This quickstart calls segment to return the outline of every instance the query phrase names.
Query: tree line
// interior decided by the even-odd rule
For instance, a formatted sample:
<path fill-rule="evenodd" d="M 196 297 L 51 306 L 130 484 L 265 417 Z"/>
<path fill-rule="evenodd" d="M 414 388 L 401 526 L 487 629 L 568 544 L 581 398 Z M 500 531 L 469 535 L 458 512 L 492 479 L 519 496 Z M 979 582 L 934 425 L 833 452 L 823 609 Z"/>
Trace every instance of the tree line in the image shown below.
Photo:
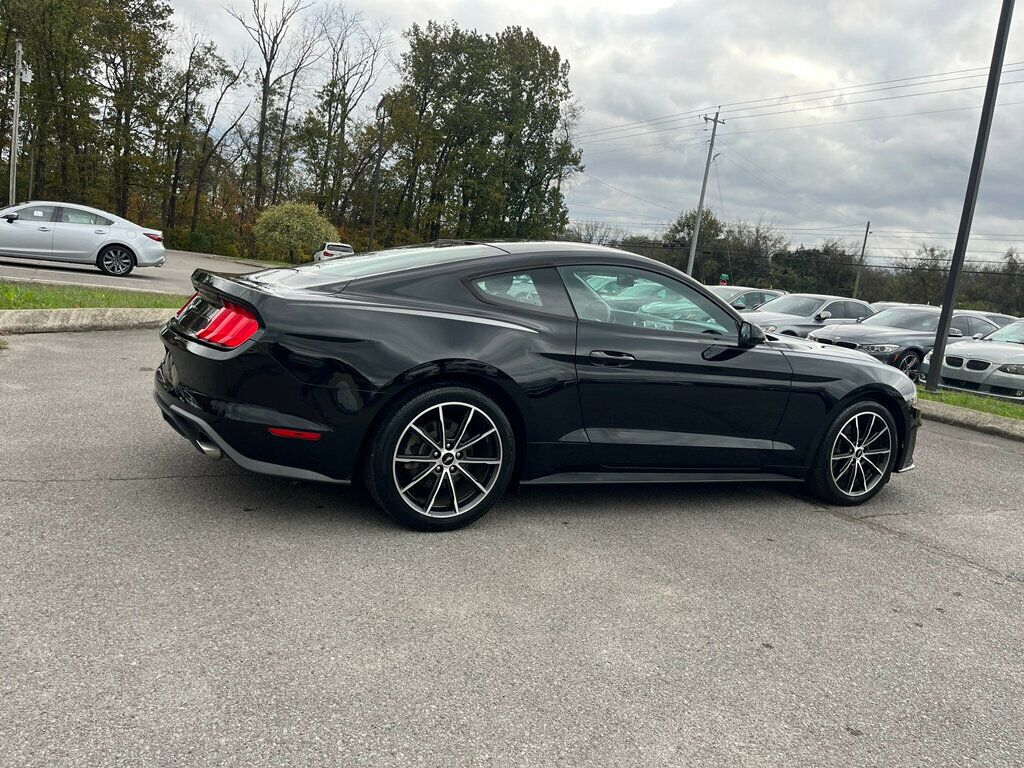
<path fill-rule="evenodd" d="M 860 262 L 860 244 L 831 238 L 817 245 L 794 244 L 778 226 L 764 220 L 723 222 L 710 209 L 703 209 L 693 277 L 707 284 L 717 284 L 727 274 L 729 284 L 786 290 L 790 292 L 817 293 L 852 296 L 871 301 L 892 301 L 940 305 L 952 256 L 949 249 L 925 243 L 903 252 L 885 265 Z M 1006 313 L 1024 317 L 1024 258 L 1012 247 L 1001 257 L 966 262 L 960 285 L 958 307 Z M 567 239 L 611 245 L 685 269 L 689 251 L 689 241 L 696 218 L 696 210 L 684 211 L 664 233 L 650 236 L 632 234 L 618 226 L 592 221 L 573 222 L 565 233 Z"/>
<path fill-rule="evenodd" d="M 230 16 L 248 42 L 242 51 L 220 51 L 206 32 L 177 25 L 165 0 L 0 0 L 0 56 L 7 65 L 0 72 L 0 136 L 10 136 L 13 46 L 20 39 L 34 82 L 23 87 L 16 199 L 59 199 L 96 206 L 164 231 L 168 246 L 237 256 L 259 249 L 251 234 L 262 210 L 286 202 L 311 203 L 345 240 L 362 249 L 368 243 L 374 207 L 376 243 L 389 245 L 445 238 L 501 237 L 539 238 L 556 236 L 568 224 L 563 189 L 582 165 L 572 138 L 579 113 L 568 84 L 569 63 L 527 29 L 513 26 L 491 35 L 431 21 L 405 30 L 407 49 L 397 61 L 386 30 L 335 0 L 251 0 L 229 7 Z"/>

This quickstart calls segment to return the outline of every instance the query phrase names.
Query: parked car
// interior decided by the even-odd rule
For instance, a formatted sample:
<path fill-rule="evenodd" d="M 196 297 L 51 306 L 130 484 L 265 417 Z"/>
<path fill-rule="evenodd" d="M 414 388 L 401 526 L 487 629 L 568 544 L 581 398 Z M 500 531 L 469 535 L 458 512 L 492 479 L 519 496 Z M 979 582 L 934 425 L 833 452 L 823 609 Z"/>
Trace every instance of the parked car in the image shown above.
<path fill-rule="evenodd" d="M 324 243 L 323 247 L 313 255 L 313 261 L 318 262 L 326 260 L 350 255 L 354 254 L 354 250 L 350 244 L 335 242 L 333 243 Z"/>
<path fill-rule="evenodd" d="M 161 267 L 165 262 L 165 251 L 160 230 L 144 228 L 116 215 L 82 205 L 58 202 L 33 201 L 0 210 L 0 256 L 94 265 L 107 275 L 126 276 L 136 267 Z"/>
<path fill-rule="evenodd" d="M 713 285 L 708 287 L 710 291 L 739 311 L 751 311 L 771 300 L 786 294 L 784 290 L 760 289 L 737 286 L 727 286 Z"/>
<path fill-rule="evenodd" d="M 1024 321 L 1019 321 L 994 331 L 981 339 L 966 340 L 947 345 L 940 375 L 940 386 L 947 389 L 961 390 L 1024 403 Z M 928 352 L 921 367 L 921 377 L 925 379 L 932 363 L 932 353 Z"/>
<path fill-rule="evenodd" d="M 470 523 L 492 506 L 511 483 L 569 483 L 715 481 L 805 481 L 830 504 L 858 504 L 874 496 L 895 472 L 911 469 L 919 419 L 916 388 L 908 378 L 858 352 L 790 338 L 773 340 L 694 280 L 665 264 L 614 249 L 555 242 L 478 244 L 404 248 L 243 276 L 194 272 L 195 296 L 160 331 L 166 354 L 155 375 L 155 398 L 165 418 L 180 435 L 211 457 L 227 456 L 246 469 L 284 477 L 342 483 L 361 476 L 379 504 L 402 523 L 425 530 L 448 530 Z M 593 276 L 624 282 L 650 281 L 702 309 L 706 319 L 678 321 L 664 316 L 662 328 L 646 328 L 644 314 L 615 308 L 590 286 Z M 530 282 L 538 303 L 526 305 L 509 291 Z"/>
<path fill-rule="evenodd" d="M 1018 322 L 1021 319 L 1006 314 L 989 312 L 981 312 L 982 315 L 993 323 L 998 327 L 1003 327 L 1012 323 Z"/>
<path fill-rule="evenodd" d="M 922 359 L 932 349 L 942 308 L 914 305 L 886 309 L 854 325 L 828 325 L 809 334 L 807 339 L 821 343 L 840 346 L 865 352 L 884 363 L 895 366 L 916 381 Z M 995 325 L 981 313 L 964 310 L 954 310 L 949 335 L 955 338 L 985 335 L 997 329 Z"/>
<path fill-rule="evenodd" d="M 806 337 L 809 332 L 829 324 L 850 324 L 858 322 L 874 314 L 869 305 L 862 301 L 836 296 L 812 294 L 789 294 L 769 301 L 754 311 L 745 313 L 745 318 L 760 326 L 768 333 Z"/>

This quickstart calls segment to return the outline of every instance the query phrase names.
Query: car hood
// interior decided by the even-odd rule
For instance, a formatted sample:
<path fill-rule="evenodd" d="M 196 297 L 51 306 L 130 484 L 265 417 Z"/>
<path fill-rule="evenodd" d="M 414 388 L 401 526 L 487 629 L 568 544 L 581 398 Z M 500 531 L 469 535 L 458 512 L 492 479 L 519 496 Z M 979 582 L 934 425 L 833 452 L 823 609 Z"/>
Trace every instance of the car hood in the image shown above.
<path fill-rule="evenodd" d="M 881 326 L 875 326 L 859 324 L 833 324 L 811 332 L 817 336 L 823 336 L 830 339 L 848 341 L 859 343 L 898 343 L 934 341 L 935 332 L 919 331 Z"/>
<path fill-rule="evenodd" d="M 946 356 L 957 356 L 974 359 L 980 359 L 999 364 L 1012 363 L 1024 363 L 1024 345 L 1005 342 L 970 340 L 947 345 L 946 350 Z"/>
<path fill-rule="evenodd" d="M 774 312 L 767 312 L 752 311 L 743 313 L 744 319 L 760 326 L 777 324 L 791 324 L 802 321 L 804 318 L 796 315 Z"/>
<path fill-rule="evenodd" d="M 820 355 L 826 357 L 852 362 L 876 365 L 883 365 L 872 356 L 856 350 L 830 345 L 825 345 L 797 337 L 789 336 L 777 336 L 773 334 L 766 334 L 769 346 L 785 351 L 790 350 Z"/>

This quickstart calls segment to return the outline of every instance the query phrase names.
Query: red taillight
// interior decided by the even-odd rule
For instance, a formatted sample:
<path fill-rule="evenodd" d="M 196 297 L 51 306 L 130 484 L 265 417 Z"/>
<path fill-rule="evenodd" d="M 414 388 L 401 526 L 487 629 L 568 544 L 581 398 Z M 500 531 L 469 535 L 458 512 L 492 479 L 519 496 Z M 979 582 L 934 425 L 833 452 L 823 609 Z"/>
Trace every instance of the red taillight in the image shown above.
<path fill-rule="evenodd" d="M 223 307 L 216 312 L 207 326 L 196 334 L 197 338 L 227 348 L 236 348 L 251 338 L 259 328 L 258 320 L 252 312 L 242 307 L 225 301 Z"/>
<path fill-rule="evenodd" d="M 276 436 L 311 441 L 315 441 L 321 439 L 321 433 L 308 431 L 270 427 L 267 431 Z"/>
<path fill-rule="evenodd" d="M 325 250 L 323 254 L 324 256 L 329 258 L 334 256 L 334 252 L 327 251 Z"/>
<path fill-rule="evenodd" d="M 162 234 L 156 233 L 150 233 L 146 232 L 148 233 L 143 233 L 146 237 L 156 242 L 162 242 L 163 238 L 162 239 Z"/>

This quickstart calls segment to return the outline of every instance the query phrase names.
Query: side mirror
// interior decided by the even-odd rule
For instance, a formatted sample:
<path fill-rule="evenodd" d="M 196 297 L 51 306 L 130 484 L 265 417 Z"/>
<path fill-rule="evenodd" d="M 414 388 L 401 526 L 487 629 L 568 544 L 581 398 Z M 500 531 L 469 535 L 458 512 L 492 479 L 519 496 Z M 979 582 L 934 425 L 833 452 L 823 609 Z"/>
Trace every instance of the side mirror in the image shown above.
<path fill-rule="evenodd" d="M 740 301 L 732 304 L 731 306 L 738 311 L 742 311 L 746 309 L 746 306 L 744 302 Z"/>
<path fill-rule="evenodd" d="M 958 329 L 954 328 L 950 328 L 949 333 L 949 337 L 962 337 L 964 333 Z"/>
<path fill-rule="evenodd" d="M 983 339 L 985 334 L 981 333 L 976 333 L 971 337 L 975 340 L 979 340 Z"/>
<path fill-rule="evenodd" d="M 760 344 L 766 342 L 766 336 L 761 327 L 749 322 L 745 321 L 740 324 L 739 342 L 741 347 L 752 347 Z"/>
<path fill-rule="evenodd" d="M 19 219 L 19 214 L 16 212 L 12 212 L 10 213 L 4 214 L 3 218 L 9 223 Z"/>
<path fill-rule="evenodd" d="M 819 312 L 815 319 L 820 322 L 824 322 L 832 317 L 832 313 L 827 310 Z"/>

